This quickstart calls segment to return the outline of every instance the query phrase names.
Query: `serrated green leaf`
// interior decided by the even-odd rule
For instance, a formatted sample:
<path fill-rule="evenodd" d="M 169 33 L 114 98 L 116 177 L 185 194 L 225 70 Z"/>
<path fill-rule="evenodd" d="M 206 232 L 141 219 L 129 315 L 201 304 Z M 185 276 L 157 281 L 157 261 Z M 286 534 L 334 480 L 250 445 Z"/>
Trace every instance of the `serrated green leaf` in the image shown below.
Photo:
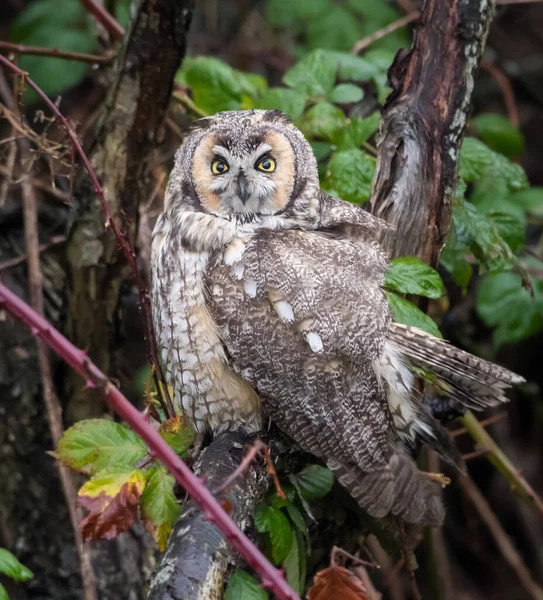
<path fill-rule="evenodd" d="M 343 111 L 339 108 L 327 102 L 322 102 L 315 105 L 310 109 L 307 112 L 299 122 L 299 126 L 301 130 L 307 138 L 321 138 L 329 140 L 336 129 L 342 127 L 345 122 L 345 117 Z"/>
<path fill-rule="evenodd" d="M 497 231 L 501 237 L 507 244 L 510 248 L 512 252 L 518 252 L 523 248 L 525 241 L 525 222 L 506 212 L 493 212 L 488 215 L 496 227 Z"/>
<path fill-rule="evenodd" d="M 338 66 L 338 62 L 333 53 L 327 52 L 326 50 L 318 49 L 309 53 L 283 76 L 283 81 L 286 85 L 307 96 L 320 96 L 325 97 L 331 92 L 335 84 Z"/>
<path fill-rule="evenodd" d="M 290 551 L 283 563 L 283 567 L 286 575 L 287 582 L 294 591 L 299 594 L 303 593 L 304 584 L 301 580 L 300 566 L 302 557 L 300 555 L 300 549 L 298 543 L 298 538 L 295 534 L 293 537 L 293 543 Z"/>
<path fill-rule="evenodd" d="M 394 260 L 385 275 L 385 283 L 388 288 L 404 294 L 414 294 L 430 298 L 440 298 L 444 293 L 444 287 L 440 276 L 434 269 L 416 257 L 401 257 Z"/>
<path fill-rule="evenodd" d="M 141 439 L 132 431 L 123 425 L 104 419 L 91 419 L 78 422 L 67 430 L 59 442 L 58 449 L 58 456 L 63 463 L 74 469 L 90 475 L 114 465 L 116 468 L 133 467 L 135 463 L 143 459 L 147 453 L 147 448 Z"/>
<path fill-rule="evenodd" d="M 11 40 L 16 43 L 47 47 L 52 45 L 51 40 L 54 40 L 54 46 L 64 51 L 92 53 L 98 44 L 93 31 L 93 24 L 82 4 L 77 0 L 36 0 L 25 7 L 11 24 Z M 20 68 L 29 73 L 31 77 L 48 96 L 55 96 L 74 86 L 83 79 L 89 66 L 80 62 L 63 60 L 51 57 L 33 56 L 21 56 L 19 63 Z M 37 94 L 27 86 L 25 97 L 26 102 L 33 102 L 38 99 Z"/>
<path fill-rule="evenodd" d="M 440 259 L 441 263 L 450 274 L 455 282 L 461 289 L 463 294 L 465 294 L 472 277 L 473 271 L 473 267 L 466 259 L 467 249 L 459 249 L 451 247 L 447 244 L 442 253 Z"/>
<path fill-rule="evenodd" d="M 154 538 L 161 552 L 165 550 L 167 541 L 180 511 L 180 507 L 177 503 L 174 491 L 175 480 L 166 470 L 164 467 L 160 466 L 149 470 L 146 474 L 148 482 L 142 494 L 140 502 L 144 524 L 146 529 Z"/>
<path fill-rule="evenodd" d="M 334 475 L 328 468 L 318 465 L 309 465 L 300 472 L 292 476 L 294 482 L 299 493 L 307 500 L 312 500 L 323 497 L 331 491 L 334 481 Z"/>
<path fill-rule="evenodd" d="M 35 575 L 26 567 L 10 552 L 4 548 L 0 548 L 0 572 L 10 578 L 17 581 L 27 581 Z"/>
<path fill-rule="evenodd" d="M 388 301 L 396 322 L 411 326 L 416 327 L 439 338 L 443 337 L 435 322 L 427 315 L 411 302 L 393 292 L 387 292 Z"/>
<path fill-rule="evenodd" d="M 292 547 L 293 541 L 293 530 L 287 518 L 281 510 L 266 504 L 261 504 L 256 511 L 254 519 L 257 530 L 261 533 L 268 533 L 271 541 L 272 555 L 273 559 L 276 564 L 281 564 L 287 557 Z"/>
<path fill-rule="evenodd" d="M 159 430 L 160 435 L 177 454 L 181 456 L 186 456 L 189 449 L 193 445 L 196 433 L 188 420 L 181 416 L 176 416 L 161 423 Z"/>
<path fill-rule="evenodd" d="M 543 216 L 543 187 L 529 187 L 531 188 L 512 194 L 510 200 L 511 204 L 517 206 L 527 213 L 533 214 L 537 216 Z"/>
<path fill-rule="evenodd" d="M 343 51 L 348 52 L 352 47 L 356 41 L 363 37 L 363 29 L 359 21 L 353 17 L 352 13 L 341 6 L 337 4 L 330 4 L 327 10 L 320 17 L 309 22 L 306 28 L 307 39 L 308 45 L 312 48 L 323 48 L 331 50 Z M 333 22 L 333 26 L 329 25 Z"/>
<path fill-rule="evenodd" d="M 376 112 L 364 119 L 358 118 L 349 119 L 344 126 L 338 129 L 333 132 L 331 140 L 338 150 L 346 150 L 355 148 L 359 148 L 378 130 L 380 119 L 379 113 Z"/>
<path fill-rule="evenodd" d="M 256 108 L 267 109 L 276 109 L 290 116 L 292 120 L 297 120 L 303 113 L 307 99 L 306 95 L 295 90 L 291 89 L 275 87 L 265 91 L 256 103 Z"/>
<path fill-rule="evenodd" d="M 324 183 L 327 190 L 333 189 L 337 191 L 341 198 L 350 202 L 359 203 L 365 202 L 369 197 L 371 193 L 371 188 L 375 165 L 373 161 L 364 153 L 358 149 L 351 149 L 334 152 L 329 162 L 327 174 Z"/>
<path fill-rule="evenodd" d="M 257 580 L 253 577 L 241 569 L 237 568 L 232 575 L 229 582 L 225 593 L 224 600 L 267 600 L 268 596 Z"/>
<path fill-rule="evenodd" d="M 332 91 L 329 97 L 329 101 L 340 104 L 352 103 L 360 101 L 364 95 L 363 89 L 353 84 L 348 83 L 344 83 L 336 86 Z"/>
<path fill-rule="evenodd" d="M 524 137 L 520 131 L 515 127 L 511 123 L 505 116 L 493 113 L 481 113 L 473 120 L 478 134 L 482 141 L 494 150 L 506 156 L 521 156 L 524 152 Z"/>
<path fill-rule="evenodd" d="M 298 508 L 291 502 L 289 502 L 286 507 L 287 513 L 290 519 L 295 527 L 304 537 L 309 549 L 310 545 L 310 538 L 309 531 L 302 514 Z"/>
<path fill-rule="evenodd" d="M 319 162 L 324 160 L 329 157 L 332 151 L 332 147 L 330 143 L 327 142 L 315 141 L 310 142 L 310 143 L 316 159 Z"/>
<path fill-rule="evenodd" d="M 503 179 L 506 183 L 510 191 L 517 191 L 525 189 L 529 186 L 526 174 L 520 165 L 512 162 L 502 155 L 492 150 L 482 142 L 474 138 L 468 137 L 464 139 L 461 149 L 460 156 L 459 176 L 467 182 L 472 182 L 481 179 L 485 176 Z"/>
<path fill-rule="evenodd" d="M 527 338 L 543 330 L 543 281 L 533 281 L 534 297 L 523 287 L 521 277 L 512 273 L 499 273 L 487 276 L 480 284 L 477 296 L 477 311 L 480 316 L 487 326 L 494 328 L 493 336 L 494 342 L 497 347 L 507 342 L 516 342 Z"/>
<path fill-rule="evenodd" d="M 255 98 L 266 89 L 267 85 L 265 81 L 261 76 L 243 73 L 232 68 L 222 61 L 214 57 L 201 56 L 195 58 L 187 57 L 184 61 L 182 70 L 176 75 L 176 81 L 184 79 L 191 88 L 194 100 L 197 106 L 210 114 L 222 111 L 241 109 L 245 97 Z"/>
<path fill-rule="evenodd" d="M 366 82 L 371 80 L 380 73 L 380 68 L 374 64 L 370 63 L 366 59 L 347 53 L 339 53 L 339 52 L 334 55 L 339 64 L 338 79 L 341 81 L 347 81 Z"/>

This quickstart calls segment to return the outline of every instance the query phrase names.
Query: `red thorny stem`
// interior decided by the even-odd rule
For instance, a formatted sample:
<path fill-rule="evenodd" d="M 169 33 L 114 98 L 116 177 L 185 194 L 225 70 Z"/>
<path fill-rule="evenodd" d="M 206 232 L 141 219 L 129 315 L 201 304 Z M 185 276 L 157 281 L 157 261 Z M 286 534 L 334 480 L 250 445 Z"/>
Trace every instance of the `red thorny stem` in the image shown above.
<path fill-rule="evenodd" d="M 243 533 L 223 509 L 220 504 L 203 483 L 177 455 L 148 422 L 144 414 L 136 409 L 124 396 L 90 360 L 84 351 L 77 348 L 57 330 L 16 295 L 0 282 L 0 306 L 29 326 L 33 334 L 42 340 L 84 378 L 88 387 L 102 388 L 107 403 L 144 441 L 148 445 L 150 453 L 164 464 L 168 470 L 205 513 L 206 517 L 217 527 L 260 577 L 263 586 L 270 589 L 280 600 L 300 600 L 299 596 L 288 586 L 281 570 L 275 568 Z"/>
<path fill-rule="evenodd" d="M 5 57 L 0 54 L 0 62 L 23 79 L 41 98 L 47 105 L 54 115 L 56 119 L 68 134 L 88 173 L 106 218 L 107 227 L 111 229 L 129 265 L 135 282 L 138 288 L 140 313 L 143 319 L 148 358 L 150 362 L 154 367 L 154 378 L 158 396 L 167 419 L 175 416 L 175 412 L 161 365 L 158 358 L 156 341 L 152 321 L 152 313 L 148 289 L 137 266 L 136 255 L 124 233 L 119 230 L 110 212 L 104 193 L 97 176 L 73 128 L 57 107 L 33 80 L 28 77 L 26 73 Z M 159 379 L 162 384 L 162 388 L 166 401 L 164 406 Z"/>

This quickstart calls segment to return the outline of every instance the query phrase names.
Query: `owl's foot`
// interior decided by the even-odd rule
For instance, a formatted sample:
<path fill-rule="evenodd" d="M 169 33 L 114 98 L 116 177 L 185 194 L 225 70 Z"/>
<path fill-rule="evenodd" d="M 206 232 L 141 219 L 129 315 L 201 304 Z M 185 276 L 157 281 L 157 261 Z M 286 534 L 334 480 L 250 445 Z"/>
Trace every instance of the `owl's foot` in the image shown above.
<path fill-rule="evenodd" d="M 437 482 L 441 484 L 442 488 L 444 488 L 451 483 L 451 479 L 443 474 L 439 473 L 425 472 L 424 474 L 431 480 Z"/>

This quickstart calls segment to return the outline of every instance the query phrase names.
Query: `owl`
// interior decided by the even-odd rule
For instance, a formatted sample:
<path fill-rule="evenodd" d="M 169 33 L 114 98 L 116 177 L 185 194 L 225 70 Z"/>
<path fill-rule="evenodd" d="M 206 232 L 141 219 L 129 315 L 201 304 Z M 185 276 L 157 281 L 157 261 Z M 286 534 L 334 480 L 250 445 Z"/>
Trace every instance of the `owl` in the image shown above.
<path fill-rule="evenodd" d="M 152 298 L 154 325 L 168 382 L 174 387 L 174 408 L 188 417 L 198 432 L 215 434 L 240 427 L 257 433 L 270 419 L 302 448 L 320 458 L 363 509 L 376 518 L 391 514 L 411 523 L 439 526 L 445 517 L 439 484 L 417 469 L 413 457 L 423 443 L 429 445 L 450 462 L 462 468 L 461 459 L 446 430 L 421 401 L 417 378 L 428 378 L 444 392 L 448 405 L 457 410 L 480 409 L 506 401 L 504 391 L 522 377 L 460 350 L 416 328 L 395 323 L 383 288 L 388 259 L 377 240 L 388 225 L 359 207 L 333 197 L 320 189 L 316 160 L 309 143 L 284 114 L 273 110 L 228 111 L 194 122 L 178 151 L 167 189 L 164 208 L 154 230 L 152 245 Z"/>

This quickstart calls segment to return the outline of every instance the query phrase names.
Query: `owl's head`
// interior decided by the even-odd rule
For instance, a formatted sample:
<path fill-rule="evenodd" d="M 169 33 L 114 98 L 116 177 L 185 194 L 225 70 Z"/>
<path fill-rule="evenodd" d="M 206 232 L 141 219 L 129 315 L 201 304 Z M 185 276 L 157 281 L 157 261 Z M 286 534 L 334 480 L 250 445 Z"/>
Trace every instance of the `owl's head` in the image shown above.
<path fill-rule="evenodd" d="M 276 110 L 248 110 L 225 112 L 194 122 L 176 156 L 176 163 L 170 179 L 171 187 L 168 202 L 175 202 L 177 198 L 183 202 L 191 201 L 192 208 L 223 217 L 262 215 L 274 215 L 284 213 L 308 184 L 318 185 L 317 165 L 310 145 L 298 129 L 290 123 L 289 118 Z"/>

